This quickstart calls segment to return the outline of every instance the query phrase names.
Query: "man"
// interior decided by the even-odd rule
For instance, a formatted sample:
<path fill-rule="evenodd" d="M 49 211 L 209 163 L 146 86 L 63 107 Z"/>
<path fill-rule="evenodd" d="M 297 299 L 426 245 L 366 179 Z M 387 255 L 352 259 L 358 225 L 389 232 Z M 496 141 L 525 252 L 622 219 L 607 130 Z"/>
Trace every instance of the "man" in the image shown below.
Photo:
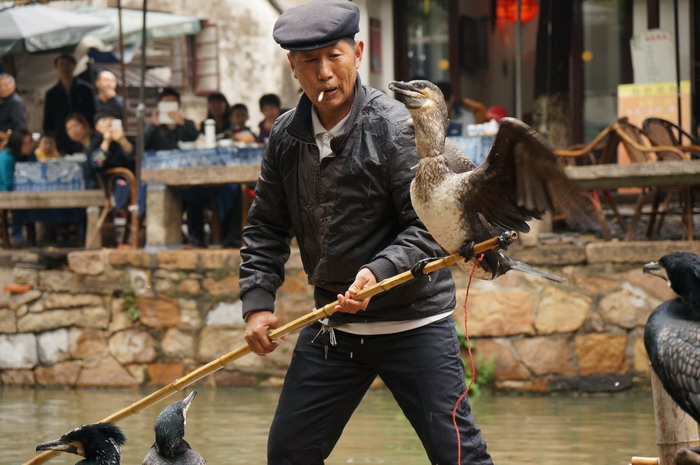
<path fill-rule="evenodd" d="M 26 112 L 23 100 L 16 91 L 16 85 L 14 77 L 9 74 L 0 74 L 0 132 L 15 131 L 28 128 Z"/>
<path fill-rule="evenodd" d="M 70 55 L 59 55 L 54 62 L 59 81 L 45 93 L 43 132 L 53 135 L 56 139 L 57 148 L 62 153 L 71 153 L 84 150 L 68 138 L 65 127 L 65 119 L 68 114 L 76 112 L 82 114 L 89 123 L 93 124 L 95 113 L 95 105 L 94 88 L 87 82 L 73 76 L 77 61 Z"/>
<path fill-rule="evenodd" d="M 117 115 L 119 119 L 123 119 L 123 100 L 121 96 L 117 95 L 117 81 L 116 77 L 111 71 L 103 70 L 98 75 L 95 81 L 96 95 L 96 113 L 107 113 Z"/>
<path fill-rule="evenodd" d="M 349 419 L 376 376 L 380 376 L 419 435 L 432 464 L 455 464 L 458 446 L 450 413 L 465 388 L 463 368 L 451 313 L 455 305 L 454 286 L 449 270 L 438 271 L 362 302 L 353 298 L 357 291 L 410 268 L 421 259 L 442 254 L 411 207 L 409 189 L 418 157 L 406 107 L 380 92 L 361 84 L 357 74 L 365 45 L 352 39 L 359 29 L 359 10 L 353 2 L 337 0 L 312 2 L 286 10 L 275 24 L 273 38 L 288 51 L 289 64 L 304 93 L 295 109 L 280 116 L 272 130 L 243 237 L 246 247 L 241 250 L 241 296 L 246 327 L 245 338 L 254 353 L 264 356 L 276 349 L 267 333 L 280 325 L 273 311 L 275 293 L 284 280 L 284 265 L 289 256 L 291 236 L 296 236 L 308 281 L 314 286 L 317 307 L 339 299 L 339 310 L 323 325 L 317 322 L 302 329 L 288 370 L 268 439 L 268 464 L 321 465 L 330 454 Z M 462 464 L 492 464 L 479 430 L 475 427 L 467 400 L 458 408 Z"/>

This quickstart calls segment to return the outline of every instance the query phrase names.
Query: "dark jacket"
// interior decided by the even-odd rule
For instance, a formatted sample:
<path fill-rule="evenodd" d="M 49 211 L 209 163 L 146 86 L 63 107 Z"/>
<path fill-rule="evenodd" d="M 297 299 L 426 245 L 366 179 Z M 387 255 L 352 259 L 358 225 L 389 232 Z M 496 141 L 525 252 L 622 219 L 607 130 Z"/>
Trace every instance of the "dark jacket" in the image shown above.
<path fill-rule="evenodd" d="M 22 99 L 19 94 L 15 91 L 8 97 L 4 99 L 0 98 L 0 131 L 4 132 L 8 130 L 17 131 L 21 129 L 26 129 L 28 126 L 25 106 Z"/>
<path fill-rule="evenodd" d="M 199 137 L 199 133 L 192 120 L 186 119 L 184 124 L 176 126 L 175 129 L 171 129 L 166 125 L 161 125 L 157 126 L 150 124 L 146 129 L 144 138 L 145 140 L 145 150 L 149 151 L 166 150 L 179 150 L 178 141 L 194 141 Z"/>
<path fill-rule="evenodd" d="M 102 134 L 96 133 L 91 139 L 87 154 L 90 183 L 89 187 L 93 188 L 96 187 L 95 174 L 101 174 L 111 168 L 120 167 L 127 168 L 134 172 L 134 166 L 133 151 L 130 153 L 125 152 L 119 143 L 115 141 L 111 142 L 107 151 L 104 151 L 101 146 L 103 139 Z"/>
<path fill-rule="evenodd" d="M 55 136 L 58 150 L 62 153 L 72 153 L 83 150 L 80 146 L 68 138 L 65 127 L 65 120 L 67 115 L 74 112 L 81 113 L 86 119 L 89 125 L 93 125 L 95 114 L 95 103 L 94 88 L 88 82 L 75 78 L 70 90 L 67 94 L 60 81 L 47 91 L 45 95 L 43 129 L 44 133 Z"/>
<path fill-rule="evenodd" d="M 252 310 L 273 310 L 275 292 L 284 280 L 284 265 L 290 254 L 289 244 L 292 236 L 296 237 L 309 283 L 315 286 L 316 306 L 325 305 L 347 290 L 361 267 L 368 267 L 379 281 L 409 269 L 422 258 L 444 255 L 413 210 L 410 199 L 410 184 L 414 176 L 411 167 L 418 163 L 414 137 L 406 107 L 377 90 L 361 85 L 358 78 L 353 105 L 347 124 L 348 132 L 333 139 L 331 146 L 335 154 L 320 160 L 311 125 L 312 104 L 306 96 L 302 97 L 296 109 L 280 116 L 275 124 L 263 160 L 255 197 L 243 235 L 246 246 L 241 251 L 242 260 L 240 279 L 244 316 Z M 454 284 L 449 270 L 443 269 L 428 277 L 422 277 L 372 298 L 367 310 L 358 314 L 336 313 L 333 317 L 338 321 L 410 320 L 443 312 L 454 307 Z"/>

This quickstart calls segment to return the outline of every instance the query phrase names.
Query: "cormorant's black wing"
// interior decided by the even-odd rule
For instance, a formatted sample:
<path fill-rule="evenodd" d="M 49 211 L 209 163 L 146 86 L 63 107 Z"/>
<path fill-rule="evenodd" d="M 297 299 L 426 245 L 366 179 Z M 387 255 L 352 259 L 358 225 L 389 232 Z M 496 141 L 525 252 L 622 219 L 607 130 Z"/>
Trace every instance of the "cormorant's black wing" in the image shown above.
<path fill-rule="evenodd" d="M 574 184 L 565 174 L 548 142 L 539 134 L 521 121 L 511 118 L 504 118 L 490 153 L 484 162 L 463 179 L 463 197 L 461 201 L 465 208 L 466 217 L 479 216 L 492 225 L 500 228 L 527 232 L 530 228 L 525 222 L 533 218 L 539 218 L 547 211 L 552 212 L 556 210 L 568 216 L 579 208 L 582 197 Z"/>
<path fill-rule="evenodd" d="M 142 465 L 161 465 L 160 463 L 162 460 L 158 453 L 155 443 L 149 450 L 143 460 Z"/>
<path fill-rule="evenodd" d="M 662 327 L 652 334 L 645 334 L 645 345 L 654 344 L 656 347 L 647 347 L 653 369 L 667 392 L 681 408 L 693 417 L 696 421 L 700 422 L 700 323 L 693 321 L 674 319 L 666 319 Z M 670 306 L 677 305 L 682 305 L 680 298 L 661 304 Z"/>
<path fill-rule="evenodd" d="M 445 145 L 443 153 L 448 167 L 453 173 L 463 173 L 475 169 L 477 165 L 464 154 L 453 144 L 449 140 L 445 140 Z"/>

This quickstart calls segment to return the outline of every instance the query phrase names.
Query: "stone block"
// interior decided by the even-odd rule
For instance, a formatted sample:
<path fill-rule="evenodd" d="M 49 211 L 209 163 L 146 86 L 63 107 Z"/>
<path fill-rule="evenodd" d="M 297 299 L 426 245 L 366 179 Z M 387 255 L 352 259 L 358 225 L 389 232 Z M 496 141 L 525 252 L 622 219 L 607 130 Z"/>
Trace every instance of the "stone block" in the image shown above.
<path fill-rule="evenodd" d="M 176 288 L 176 292 L 188 294 L 195 295 L 199 294 L 201 290 L 201 286 L 198 280 L 192 279 L 186 279 L 177 284 Z"/>
<path fill-rule="evenodd" d="M 534 307 L 531 293 L 525 290 L 515 289 L 501 290 L 497 292 L 485 292 L 472 289 L 468 301 L 469 323 L 470 335 L 474 337 L 500 337 L 519 334 L 534 334 L 535 330 L 533 325 Z M 464 292 L 458 289 L 458 304 L 455 319 L 460 322 L 462 318 L 463 298 Z"/>
<path fill-rule="evenodd" d="M 495 381 L 495 388 L 498 390 L 503 390 L 517 392 L 532 392 L 543 393 L 547 391 L 548 387 L 548 381 L 545 379 L 533 379 L 524 381 L 511 380 Z"/>
<path fill-rule="evenodd" d="M 289 297 L 276 300 L 276 312 L 281 324 L 285 324 L 309 313 L 314 308 L 315 302 L 312 297 Z"/>
<path fill-rule="evenodd" d="M 206 326 L 222 326 L 245 327 L 245 323 L 242 317 L 242 302 L 239 300 L 233 303 L 221 302 L 219 303 L 207 313 L 206 320 Z"/>
<path fill-rule="evenodd" d="M 11 294 L 9 300 L 9 307 L 12 309 L 16 309 L 22 306 L 30 303 L 38 299 L 42 296 L 42 292 L 38 290 L 34 289 L 23 293 Z"/>
<path fill-rule="evenodd" d="M 285 280 L 279 290 L 280 296 L 309 297 L 313 297 L 313 288 L 307 283 L 305 273 L 302 277 L 291 275 L 286 276 Z"/>
<path fill-rule="evenodd" d="M 653 308 L 644 294 L 635 289 L 631 286 L 626 284 L 623 289 L 612 293 L 602 298 L 599 304 L 599 311 L 602 318 L 605 323 L 621 327 L 627 329 L 644 326 Z"/>
<path fill-rule="evenodd" d="M 577 336 L 574 341 L 574 348 L 578 362 L 579 375 L 584 375 L 614 373 L 626 373 L 627 367 L 625 357 L 625 352 L 627 344 L 627 334 L 614 335 L 610 334 L 591 334 L 587 335 Z"/>
<path fill-rule="evenodd" d="M 0 334 L 12 334 L 17 332 L 17 321 L 16 312 L 12 310 L 6 310 L 0 309 Z"/>
<path fill-rule="evenodd" d="M 84 318 L 80 326 L 88 328 L 92 328 L 107 329 L 109 326 L 111 316 L 109 310 L 102 306 L 92 306 L 83 308 L 82 311 Z"/>
<path fill-rule="evenodd" d="M 201 265 L 203 269 L 210 270 L 230 270 L 237 275 L 237 270 L 240 263 L 240 251 L 237 249 L 223 249 L 219 250 L 204 250 L 200 252 Z"/>
<path fill-rule="evenodd" d="M 700 254 L 700 241 L 625 241 L 623 242 L 602 242 L 590 243 L 586 245 L 586 254 L 588 263 L 623 263 L 642 264 L 652 261 L 656 261 L 664 255 L 680 250 L 685 250 L 690 251 L 696 254 Z"/>
<path fill-rule="evenodd" d="M 248 387 L 256 387 L 258 383 L 257 377 L 254 375 L 237 371 L 221 370 L 213 374 L 216 386 L 225 386 Z"/>
<path fill-rule="evenodd" d="M 114 334 L 109 339 L 109 348 L 111 353 L 120 364 L 143 363 L 149 363 L 154 361 L 157 357 L 155 340 L 146 331 L 135 329 L 128 329 Z"/>
<path fill-rule="evenodd" d="M 193 334 L 172 327 L 171 329 L 167 330 L 161 342 L 162 351 L 169 360 L 180 360 L 189 359 L 194 357 L 194 352 L 195 340 Z"/>
<path fill-rule="evenodd" d="M 590 311 L 592 302 L 590 298 L 584 295 L 567 291 L 558 287 L 548 286 L 542 291 L 538 308 L 536 312 L 535 325 L 538 334 L 547 334 L 575 332 L 581 328 L 586 318 Z"/>
<path fill-rule="evenodd" d="M 114 249 L 108 250 L 108 261 L 113 266 L 131 266 L 139 268 L 152 268 L 156 266 L 155 256 L 151 253 L 142 250 Z"/>
<path fill-rule="evenodd" d="M 176 287 L 175 283 L 171 280 L 167 279 L 156 279 L 154 282 L 154 289 L 155 293 L 160 294 L 171 294 L 175 292 Z"/>
<path fill-rule="evenodd" d="M 182 376 L 184 372 L 184 368 L 182 363 L 156 363 L 147 365 L 148 385 L 161 387 L 169 384 Z"/>
<path fill-rule="evenodd" d="M 98 275 L 80 275 L 80 278 L 74 292 L 79 292 L 106 295 L 110 295 L 116 292 L 121 292 L 124 288 L 124 270 L 117 270 L 111 269 L 109 273 L 105 273 Z"/>
<path fill-rule="evenodd" d="M 37 350 L 40 363 L 45 366 L 54 364 L 60 361 L 65 360 L 69 352 L 69 345 L 68 330 L 64 328 L 44 332 L 37 335 Z"/>
<path fill-rule="evenodd" d="M 34 372 L 36 383 L 43 386 L 64 386 L 71 387 L 75 385 L 79 376 L 82 367 L 80 361 L 66 361 L 68 362 L 57 363 L 48 367 L 42 366 L 37 367 Z"/>
<path fill-rule="evenodd" d="M 195 300 L 180 299 L 181 317 L 181 323 L 180 327 L 183 329 L 199 329 L 202 325 L 202 319 Z"/>
<path fill-rule="evenodd" d="M 17 320 L 18 331 L 24 333 L 35 333 L 54 329 L 79 325 L 82 321 L 83 316 L 81 310 L 75 309 L 73 310 L 55 310 L 38 313 L 28 313 Z"/>
<path fill-rule="evenodd" d="M 71 328 L 68 333 L 69 345 L 69 351 L 72 358 L 82 360 L 101 358 L 109 354 L 107 338 L 106 334 L 102 331 L 77 328 Z"/>
<path fill-rule="evenodd" d="M 75 275 L 69 271 L 53 270 L 45 270 L 43 271 L 39 271 L 39 289 L 49 292 L 69 292 L 73 290 L 73 283 L 76 279 Z"/>
<path fill-rule="evenodd" d="M 240 290 L 239 279 L 237 276 L 227 276 L 217 280 L 210 277 L 203 278 L 202 285 L 206 292 L 214 296 L 229 295 L 237 294 Z"/>
<path fill-rule="evenodd" d="M 38 358 L 36 338 L 35 334 L 16 334 L 12 335 L 0 335 L 0 369 L 33 369 L 38 363 Z"/>
<path fill-rule="evenodd" d="M 159 267 L 167 270 L 196 270 L 198 266 L 199 256 L 197 251 L 193 250 L 166 250 L 155 253 Z"/>
<path fill-rule="evenodd" d="M 144 296 L 136 298 L 136 306 L 139 312 L 139 319 L 141 323 L 147 326 L 155 328 L 166 328 L 179 326 L 181 319 L 181 314 L 178 299 L 162 296 Z"/>
<path fill-rule="evenodd" d="M 621 277 L 634 286 L 643 290 L 657 299 L 664 301 L 670 300 L 676 298 L 676 294 L 670 287 L 664 279 L 660 279 L 659 277 L 644 273 L 642 267 L 638 267 L 621 274 Z"/>
<path fill-rule="evenodd" d="M 112 300 L 111 307 L 111 321 L 109 327 L 109 332 L 112 333 L 132 327 L 134 325 L 134 321 L 124 306 L 124 299 L 120 298 L 116 298 Z"/>
<path fill-rule="evenodd" d="M 104 272 L 106 259 L 105 254 L 102 250 L 85 250 L 68 253 L 68 264 L 71 271 L 80 275 L 98 275 Z"/>
<path fill-rule="evenodd" d="M 513 344 L 520 358 L 523 362 L 536 376 L 540 376 L 552 374 L 573 374 L 573 368 L 570 361 L 570 353 L 566 339 L 562 337 L 535 337 L 515 340 Z"/>
<path fill-rule="evenodd" d="M 30 312 L 37 313 L 41 312 L 45 310 L 45 307 L 42 301 L 38 300 L 38 301 L 33 302 L 28 308 Z"/>
<path fill-rule="evenodd" d="M 586 254 L 583 246 L 559 244 L 557 245 L 545 245 L 533 247 L 513 247 L 509 249 L 508 256 L 513 259 L 525 262 L 531 265 L 560 265 L 583 264 L 586 262 Z"/>
<path fill-rule="evenodd" d="M 632 346 L 632 356 L 633 354 L 632 369 L 636 373 L 650 374 L 650 363 L 649 359 L 644 343 L 643 336 L 640 331 L 639 337 L 635 337 Z"/>
<path fill-rule="evenodd" d="M 76 383 L 76 387 L 131 387 L 139 385 L 137 380 L 121 365 L 114 358 L 108 357 L 103 359 L 94 367 L 84 367 L 81 371 Z"/>
<path fill-rule="evenodd" d="M 0 371 L 0 384 L 8 386 L 21 387 L 29 387 L 35 384 L 34 372 L 31 370 L 14 370 L 9 370 Z"/>
<path fill-rule="evenodd" d="M 18 268 L 14 268 L 12 271 L 13 276 L 12 280 L 7 282 L 12 282 L 20 284 L 27 284 L 31 285 L 36 288 L 38 285 L 38 277 L 39 275 L 37 270 L 29 269 Z"/>
<path fill-rule="evenodd" d="M 494 380 L 526 380 L 531 377 L 531 373 L 523 363 L 517 359 L 509 343 L 503 340 L 497 339 L 478 339 L 474 341 L 474 351 L 475 357 L 480 358 L 487 362 L 495 362 L 495 367 L 493 375 Z M 466 370 L 470 369 L 467 365 Z"/>
<path fill-rule="evenodd" d="M 239 329 L 231 329 L 214 326 L 204 327 L 200 332 L 199 337 L 199 343 L 196 354 L 196 359 L 198 362 L 207 363 L 222 356 L 231 351 L 245 344 L 243 337 L 243 330 Z"/>
<path fill-rule="evenodd" d="M 103 305 L 103 297 L 98 295 L 90 294 L 53 293 L 46 296 L 43 303 L 46 309 L 62 309 L 75 307 L 94 306 L 99 306 Z"/>
<path fill-rule="evenodd" d="M 575 273 L 573 277 L 573 283 L 578 289 L 592 295 L 600 294 L 608 292 L 620 287 L 621 283 L 617 280 L 599 276 L 589 276 L 582 273 Z"/>

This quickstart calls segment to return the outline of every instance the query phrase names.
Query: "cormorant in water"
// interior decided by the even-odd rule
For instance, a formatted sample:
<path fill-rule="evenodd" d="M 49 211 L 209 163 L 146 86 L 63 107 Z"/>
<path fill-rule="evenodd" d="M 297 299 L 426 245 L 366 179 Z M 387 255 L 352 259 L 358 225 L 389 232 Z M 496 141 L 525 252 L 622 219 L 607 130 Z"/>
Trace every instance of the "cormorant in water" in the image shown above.
<path fill-rule="evenodd" d="M 56 440 L 43 443 L 37 446 L 36 451 L 59 451 L 71 453 L 82 456 L 84 460 L 79 461 L 75 465 L 121 465 L 120 446 L 124 444 L 126 439 L 121 429 L 112 423 L 106 422 L 80 426 L 65 434 Z"/>
<path fill-rule="evenodd" d="M 644 342 L 653 369 L 666 391 L 678 405 L 698 422 L 700 422 L 700 257 L 689 252 L 676 252 L 664 256 L 657 262 L 648 263 L 644 267 L 644 272 L 665 278 L 678 297 L 662 303 L 651 314 L 645 326 Z M 676 463 L 700 463 L 700 447 L 681 450 L 676 455 Z"/>
<path fill-rule="evenodd" d="M 187 412 L 197 392 L 193 391 L 182 401 L 176 402 L 165 407 L 158 416 L 154 425 L 156 440 L 155 444 L 151 447 L 143 461 L 143 465 L 203 465 L 207 462 L 200 454 L 192 450 L 190 446 L 184 439 L 185 428 Z"/>
<path fill-rule="evenodd" d="M 498 134 L 487 158 L 478 167 L 447 140 L 448 114 L 442 92 L 431 82 L 418 80 L 409 82 L 391 82 L 389 87 L 406 106 L 413 118 L 417 151 L 421 159 L 411 186 L 411 198 L 414 209 L 438 244 L 450 254 L 458 252 L 467 259 L 473 242 L 479 242 L 500 234 L 503 230 L 530 231 L 526 221 L 540 217 L 547 211 L 552 212 L 556 210 L 571 218 L 574 213 L 581 214 L 581 193 L 565 174 L 550 146 L 544 138 L 519 120 L 507 117 L 501 120 Z M 510 259 L 500 252 L 488 251 L 481 265 L 495 277 L 511 269 L 517 269 L 560 281 L 564 279 L 542 273 L 524 264 Z M 461 262 L 460 267 L 468 272 L 467 263 Z"/>

